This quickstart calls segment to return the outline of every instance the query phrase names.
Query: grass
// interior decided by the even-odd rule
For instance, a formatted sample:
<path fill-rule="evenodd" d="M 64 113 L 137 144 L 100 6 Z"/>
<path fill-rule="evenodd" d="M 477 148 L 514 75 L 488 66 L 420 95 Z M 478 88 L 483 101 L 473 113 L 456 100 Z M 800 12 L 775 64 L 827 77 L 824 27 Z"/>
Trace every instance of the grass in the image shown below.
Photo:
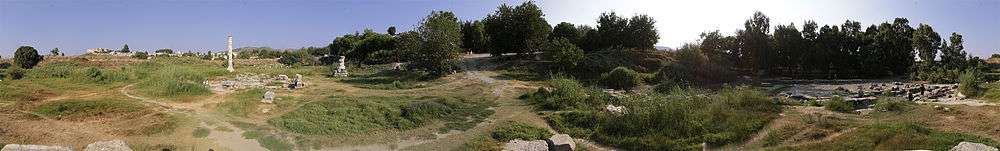
<path fill-rule="evenodd" d="M 496 129 L 491 132 L 491 137 L 501 142 L 506 142 L 512 140 L 518 139 L 523 140 L 543 140 L 548 138 L 554 135 L 545 129 L 529 125 L 522 123 L 514 122 L 502 127 Z"/>
<path fill-rule="evenodd" d="M 76 118 L 126 113 L 139 111 L 144 109 L 144 106 L 130 101 L 125 101 L 110 99 L 88 100 L 77 100 L 70 100 L 47 103 L 35 108 L 34 112 L 44 116 L 64 118 Z"/>
<path fill-rule="evenodd" d="M 491 110 L 486 110 L 487 106 L 470 101 L 451 98 L 431 97 L 331 97 L 327 100 L 311 102 L 306 104 L 294 111 L 268 120 L 270 124 L 276 127 L 296 133 L 318 135 L 356 134 L 381 130 L 407 130 L 435 122 L 455 123 L 476 122 L 492 114 Z M 455 128 L 464 128 L 469 126 L 451 126 Z"/>
<path fill-rule="evenodd" d="M 257 112 L 257 107 L 262 97 L 266 90 L 260 89 L 250 89 L 252 90 L 243 91 L 232 94 L 226 101 L 219 104 L 219 110 L 220 110 L 228 115 L 240 117 L 246 117 L 252 113 Z"/>
<path fill-rule="evenodd" d="M 811 144 L 797 147 L 782 148 L 792 150 L 911 150 L 918 149 L 941 150 L 948 150 L 955 145 L 964 141 L 982 143 L 992 146 L 1000 146 L 999 144 L 989 139 L 965 134 L 944 132 L 928 128 L 918 124 L 908 123 L 878 123 L 876 124 L 863 126 L 854 131 L 844 134 L 828 142 Z"/>
<path fill-rule="evenodd" d="M 277 151 L 294 150 L 293 144 L 288 142 L 287 141 L 269 133 L 268 134 L 269 128 L 256 125 L 250 123 L 238 122 L 230 122 L 235 126 L 239 128 L 244 130 L 242 136 L 247 139 L 253 139 L 257 141 L 263 147 L 269 150 Z"/>
<path fill-rule="evenodd" d="M 192 136 L 196 138 L 202 138 L 206 137 L 210 134 L 211 130 L 207 128 L 199 127 L 192 132 Z"/>
<path fill-rule="evenodd" d="M 426 73 L 401 70 L 391 70 L 388 63 L 384 65 L 367 65 L 359 67 L 359 72 L 351 72 L 349 77 L 339 80 L 342 82 L 351 84 L 361 88 L 394 90 L 403 89 L 409 89 L 426 87 L 431 84 L 435 84 L 435 81 L 427 81 L 422 77 L 426 77 Z"/>

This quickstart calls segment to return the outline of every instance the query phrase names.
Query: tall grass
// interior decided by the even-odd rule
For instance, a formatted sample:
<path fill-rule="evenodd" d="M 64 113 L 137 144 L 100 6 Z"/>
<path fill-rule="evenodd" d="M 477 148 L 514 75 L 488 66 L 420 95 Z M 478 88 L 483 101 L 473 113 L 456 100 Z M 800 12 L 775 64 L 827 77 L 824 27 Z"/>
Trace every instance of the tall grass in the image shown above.
<path fill-rule="evenodd" d="M 492 114 L 485 105 L 477 104 L 471 101 L 448 98 L 422 97 L 423 98 L 401 97 L 332 97 L 327 100 L 308 103 L 289 113 L 268 120 L 268 123 L 285 130 L 305 134 L 331 135 L 364 133 L 379 130 L 406 130 L 422 126 L 437 121 L 462 125 L 461 123 L 472 122 L 477 123 L 486 117 Z M 463 128 L 456 126 L 452 128 Z"/>
<path fill-rule="evenodd" d="M 908 123 L 877 123 L 875 124 L 863 126 L 851 132 L 841 135 L 828 142 L 811 144 L 790 148 L 792 150 L 915 150 L 919 149 L 938 150 L 948 150 L 962 141 L 984 143 L 991 146 L 1000 146 L 998 143 L 990 139 L 958 133 L 944 132 L 928 128 L 918 124 Z"/>
<path fill-rule="evenodd" d="M 219 109 L 223 112 L 229 115 L 241 117 L 246 117 L 251 113 L 256 112 L 258 103 L 265 92 L 263 89 L 253 89 L 244 91 L 233 94 L 231 98 L 222 103 L 219 104 Z"/>
<path fill-rule="evenodd" d="M 35 108 L 34 112 L 41 115 L 64 118 L 69 118 L 84 117 L 113 114 L 132 112 L 138 111 L 143 109 L 143 106 L 134 102 L 109 99 L 95 100 L 78 100 L 74 99 L 72 100 L 60 101 L 47 103 Z"/>

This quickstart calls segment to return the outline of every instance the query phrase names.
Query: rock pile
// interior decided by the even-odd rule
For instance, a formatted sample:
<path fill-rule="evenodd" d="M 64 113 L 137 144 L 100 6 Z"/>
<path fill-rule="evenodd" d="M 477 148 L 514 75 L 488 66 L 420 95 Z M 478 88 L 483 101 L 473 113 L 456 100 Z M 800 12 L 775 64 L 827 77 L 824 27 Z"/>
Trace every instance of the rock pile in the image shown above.
<path fill-rule="evenodd" d="M 998 148 L 993 147 L 983 144 L 979 143 L 965 142 L 960 142 L 960 143 L 949 150 L 950 151 L 998 151 Z"/>
<path fill-rule="evenodd" d="M 785 92 L 779 93 L 779 96 L 786 98 L 798 100 L 826 100 L 834 96 L 841 96 L 849 100 L 869 100 L 879 96 L 893 96 L 906 98 L 911 101 L 941 102 L 962 100 L 967 98 L 957 91 L 959 85 L 955 84 L 926 84 L 910 83 L 894 82 L 892 83 L 877 83 L 857 84 L 853 86 L 856 88 L 850 88 L 838 87 L 830 93 L 813 93 L 817 95 L 811 95 L 806 93 L 790 92 Z"/>
<path fill-rule="evenodd" d="M 551 136 L 547 141 L 551 151 L 571 151 L 575 150 L 576 146 L 575 143 L 571 137 L 567 134 L 558 134 Z"/>
<path fill-rule="evenodd" d="M 506 143 L 503 150 L 506 151 L 548 151 L 549 149 L 547 145 L 547 142 L 542 140 L 526 141 L 524 140 L 516 139 L 514 140 L 509 141 L 511 142 Z"/>

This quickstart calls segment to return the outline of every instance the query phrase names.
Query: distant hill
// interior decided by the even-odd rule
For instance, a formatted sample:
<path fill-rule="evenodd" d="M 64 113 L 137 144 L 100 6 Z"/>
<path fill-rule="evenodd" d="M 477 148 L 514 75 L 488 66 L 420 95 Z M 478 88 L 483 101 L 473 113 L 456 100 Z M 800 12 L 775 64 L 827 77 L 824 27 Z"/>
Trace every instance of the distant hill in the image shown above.
<path fill-rule="evenodd" d="M 675 49 L 669 48 L 671 47 L 661 46 L 655 46 L 653 47 L 657 50 L 666 51 L 672 51 Z"/>

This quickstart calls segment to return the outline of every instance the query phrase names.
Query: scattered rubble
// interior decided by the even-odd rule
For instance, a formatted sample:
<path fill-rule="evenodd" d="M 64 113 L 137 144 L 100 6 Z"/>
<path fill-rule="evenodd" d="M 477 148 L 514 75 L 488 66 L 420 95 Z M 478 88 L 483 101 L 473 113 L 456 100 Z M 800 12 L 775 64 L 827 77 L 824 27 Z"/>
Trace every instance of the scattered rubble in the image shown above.
<path fill-rule="evenodd" d="M 615 105 L 607 104 L 609 105 L 605 106 L 605 110 L 608 112 L 618 114 L 624 114 L 625 112 L 625 107 L 623 106 L 613 106 Z"/>
<path fill-rule="evenodd" d="M 55 146 L 33 145 L 10 144 L 8 144 L 3 147 L 0 151 L 71 151 L 73 150 L 67 147 Z"/>
<path fill-rule="evenodd" d="M 549 150 L 547 142 L 542 140 L 527 141 L 523 140 L 516 139 L 510 141 L 506 143 L 503 150 L 506 151 L 547 151 Z"/>
<path fill-rule="evenodd" d="M 839 96 L 845 98 L 845 100 L 858 102 L 864 106 L 869 106 L 879 96 L 892 96 L 904 98 L 910 101 L 919 102 L 931 102 L 940 103 L 971 101 L 967 97 L 958 92 L 958 84 L 929 84 L 915 83 L 893 82 L 871 82 L 869 83 L 844 83 L 822 84 L 790 84 L 790 87 L 778 94 L 779 97 L 802 101 L 809 100 L 826 101 L 833 97 Z"/>
<path fill-rule="evenodd" d="M 998 151 L 998 149 L 984 144 L 979 143 L 965 142 L 960 142 L 960 143 L 949 150 L 950 151 Z"/>
<path fill-rule="evenodd" d="M 268 91 L 266 92 L 265 92 L 261 101 L 263 103 L 273 103 L 274 97 L 275 97 L 275 93 L 272 91 Z"/>
<path fill-rule="evenodd" d="M 107 141 L 101 141 L 90 144 L 87 145 L 85 150 L 83 151 L 134 151 L 122 140 L 111 140 Z"/>
<path fill-rule="evenodd" d="M 215 92 L 223 92 L 235 90 L 258 88 L 273 89 L 278 89 L 287 88 L 291 89 L 304 87 L 306 84 L 302 75 L 298 74 L 297 73 L 294 79 L 290 78 L 286 75 L 269 76 L 265 74 L 238 74 L 235 78 L 218 80 L 209 80 L 202 82 Z"/>
<path fill-rule="evenodd" d="M 575 143 L 571 137 L 567 134 L 557 134 L 548 138 L 547 142 L 551 151 L 572 151 L 576 149 L 576 147 Z"/>

